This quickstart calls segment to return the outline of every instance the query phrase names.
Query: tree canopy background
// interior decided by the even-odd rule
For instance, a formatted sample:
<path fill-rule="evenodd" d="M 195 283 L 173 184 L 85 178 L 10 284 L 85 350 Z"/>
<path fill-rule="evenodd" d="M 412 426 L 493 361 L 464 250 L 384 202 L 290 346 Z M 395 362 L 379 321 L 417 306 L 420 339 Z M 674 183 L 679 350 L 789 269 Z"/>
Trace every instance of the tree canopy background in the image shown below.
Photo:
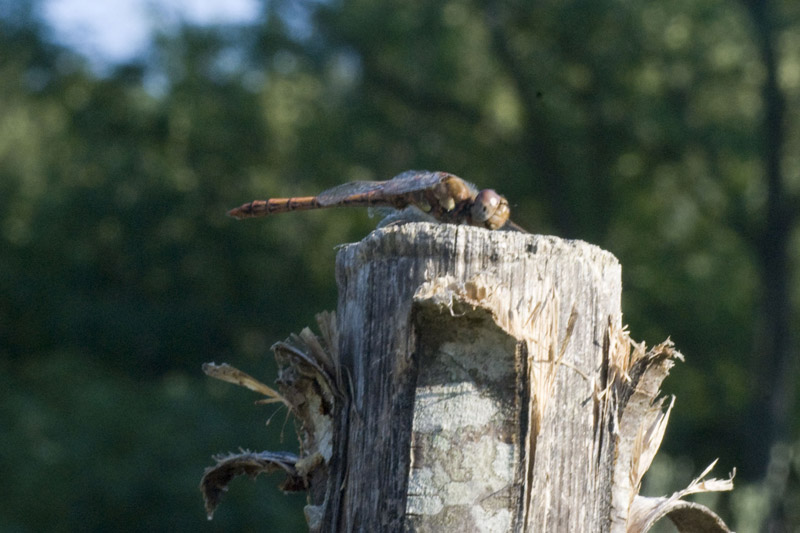
<path fill-rule="evenodd" d="M 446 170 L 507 195 L 516 221 L 533 232 L 586 240 L 613 252 L 623 264 L 625 317 L 633 336 L 653 345 L 670 336 L 687 358 L 664 384 L 678 399 L 660 456 L 646 480 L 650 495 L 679 489 L 719 455 L 719 476 L 737 466 L 736 490 L 711 504 L 737 531 L 800 527 L 797 361 L 800 152 L 800 4 L 787 0 L 470 2 L 264 1 L 261 19 L 250 25 L 190 27 L 160 34 L 143 57 L 96 75 L 76 53 L 49 42 L 33 2 L 0 3 L 0 409 L 3 479 L 8 489 L 0 504 L 1 530 L 260 530 L 303 531 L 303 495 L 281 495 L 270 479 L 234 482 L 213 522 L 206 522 L 197 485 L 211 454 L 242 448 L 292 449 L 295 438 L 281 411 L 251 404 L 251 393 L 205 379 L 199 368 L 204 361 L 230 362 L 269 383 L 275 375 L 269 345 L 313 322 L 314 312 L 335 308 L 334 246 L 364 237 L 376 222 L 360 211 L 332 210 L 235 224 L 224 211 L 251 199 L 313 193 L 347 180 L 388 178 L 408 168 Z"/>

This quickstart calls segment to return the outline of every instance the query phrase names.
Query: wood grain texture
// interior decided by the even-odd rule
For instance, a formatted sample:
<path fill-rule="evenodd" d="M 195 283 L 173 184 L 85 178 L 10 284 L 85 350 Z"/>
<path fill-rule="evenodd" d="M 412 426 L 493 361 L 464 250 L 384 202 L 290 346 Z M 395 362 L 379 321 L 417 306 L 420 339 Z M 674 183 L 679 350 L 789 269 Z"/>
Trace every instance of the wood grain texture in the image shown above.
<path fill-rule="evenodd" d="M 610 321 L 620 321 L 620 265 L 611 254 L 587 243 L 513 232 L 492 232 L 470 227 L 419 223 L 379 229 L 359 243 L 342 247 L 336 260 L 339 289 L 340 356 L 352 388 L 350 402 L 338 410 L 339 427 L 347 428 L 335 443 L 325 520 L 331 531 L 434 530 L 441 527 L 493 531 L 525 530 L 597 531 L 598 518 L 609 516 L 610 498 L 603 494 L 612 469 L 595 446 L 595 375 L 601 367 L 603 342 Z M 566 340 L 567 326 L 574 313 L 574 329 Z"/>

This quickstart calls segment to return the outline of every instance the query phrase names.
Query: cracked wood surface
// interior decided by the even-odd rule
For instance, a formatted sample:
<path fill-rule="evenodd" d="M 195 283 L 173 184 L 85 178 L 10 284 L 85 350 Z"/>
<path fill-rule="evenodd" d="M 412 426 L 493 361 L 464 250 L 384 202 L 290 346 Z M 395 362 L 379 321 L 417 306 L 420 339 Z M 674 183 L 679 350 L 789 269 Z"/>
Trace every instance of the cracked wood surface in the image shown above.
<path fill-rule="evenodd" d="M 603 342 L 610 321 L 620 321 L 620 267 L 613 255 L 587 243 L 512 232 L 491 232 L 463 226 L 407 224 L 378 230 L 359 243 L 342 247 L 337 258 L 337 280 L 339 284 L 340 357 L 351 381 L 351 402 L 337 413 L 347 432 L 338 439 L 332 465 L 325 522 L 335 531 L 401 530 L 432 531 L 443 527 L 487 531 L 529 530 L 602 531 L 596 524 L 609 515 L 610 499 L 607 495 L 612 466 L 599 459 L 595 443 L 595 375 L 601 367 Z"/>

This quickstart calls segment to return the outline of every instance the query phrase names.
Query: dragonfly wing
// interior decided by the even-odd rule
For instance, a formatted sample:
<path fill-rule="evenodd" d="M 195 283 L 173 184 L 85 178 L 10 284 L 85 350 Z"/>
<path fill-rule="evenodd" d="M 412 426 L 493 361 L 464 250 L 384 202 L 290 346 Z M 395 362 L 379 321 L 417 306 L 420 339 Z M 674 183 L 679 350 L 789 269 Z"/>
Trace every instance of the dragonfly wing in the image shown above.
<path fill-rule="evenodd" d="M 390 180 L 384 182 L 383 190 L 384 194 L 392 196 L 425 190 L 429 189 L 437 185 L 444 179 L 450 175 L 443 172 L 409 170 L 397 175 Z"/>
<path fill-rule="evenodd" d="M 428 189 L 440 183 L 448 174 L 441 172 L 419 171 L 411 170 L 402 173 L 387 181 L 357 181 L 345 183 L 326 190 L 316 196 L 320 205 L 325 206 L 335 205 L 355 195 L 379 191 L 386 197 L 400 196 L 409 193 Z"/>
<path fill-rule="evenodd" d="M 450 178 L 455 178 L 466 185 L 472 195 L 477 192 L 472 185 L 449 173 L 438 171 L 410 170 L 397 175 L 388 181 L 361 181 L 349 182 L 329 189 L 318 195 L 317 199 L 319 204 L 323 206 L 335 205 L 355 195 L 379 191 L 384 198 L 389 198 L 430 189 L 438 185 L 444 180 Z"/>
<path fill-rule="evenodd" d="M 411 222 L 437 222 L 435 218 L 429 214 L 424 212 L 413 205 L 400 210 L 383 208 L 378 213 L 385 215 L 377 226 L 379 228 Z"/>
<path fill-rule="evenodd" d="M 432 171 L 410 170 L 402 173 L 387 181 L 384 190 L 385 194 L 390 195 L 400 195 L 430 189 L 448 179 L 453 179 L 463 187 L 461 194 L 465 196 L 474 197 L 478 192 L 477 188 L 472 184 L 450 173 L 439 171 Z"/>
<path fill-rule="evenodd" d="M 323 206 L 330 206 L 335 205 L 345 200 L 349 197 L 357 194 L 361 194 L 379 190 L 387 182 L 381 181 L 354 181 L 339 185 L 324 191 L 317 196 L 318 203 Z"/>

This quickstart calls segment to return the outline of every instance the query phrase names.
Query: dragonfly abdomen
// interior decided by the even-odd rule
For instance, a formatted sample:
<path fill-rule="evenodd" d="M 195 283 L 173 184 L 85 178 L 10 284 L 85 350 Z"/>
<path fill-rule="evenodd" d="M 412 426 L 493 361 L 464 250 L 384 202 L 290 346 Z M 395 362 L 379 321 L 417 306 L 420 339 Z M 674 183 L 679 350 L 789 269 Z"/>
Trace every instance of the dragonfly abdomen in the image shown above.
<path fill-rule="evenodd" d="M 239 219 L 269 216 L 269 215 L 294 211 L 318 209 L 326 206 L 320 204 L 315 196 L 309 197 L 280 198 L 265 200 L 256 200 L 232 209 L 227 212 L 228 216 Z"/>
<path fill-rule="evenodd" d="M 233 218 L 242 219 L 269 216 L 275 214 L 297 211 L 338 207 L 360 207 L 383 206 L 399 208 L 406 207 L 410 202 L 401 196 L 384 196 L 374 191 L 354 195 L 344 198 L 338 199 L 335 203 L 321 199 L 317 196 L 306 197 L 280 198 L 253 201 L 232 209 L 227 214 Z"/>

